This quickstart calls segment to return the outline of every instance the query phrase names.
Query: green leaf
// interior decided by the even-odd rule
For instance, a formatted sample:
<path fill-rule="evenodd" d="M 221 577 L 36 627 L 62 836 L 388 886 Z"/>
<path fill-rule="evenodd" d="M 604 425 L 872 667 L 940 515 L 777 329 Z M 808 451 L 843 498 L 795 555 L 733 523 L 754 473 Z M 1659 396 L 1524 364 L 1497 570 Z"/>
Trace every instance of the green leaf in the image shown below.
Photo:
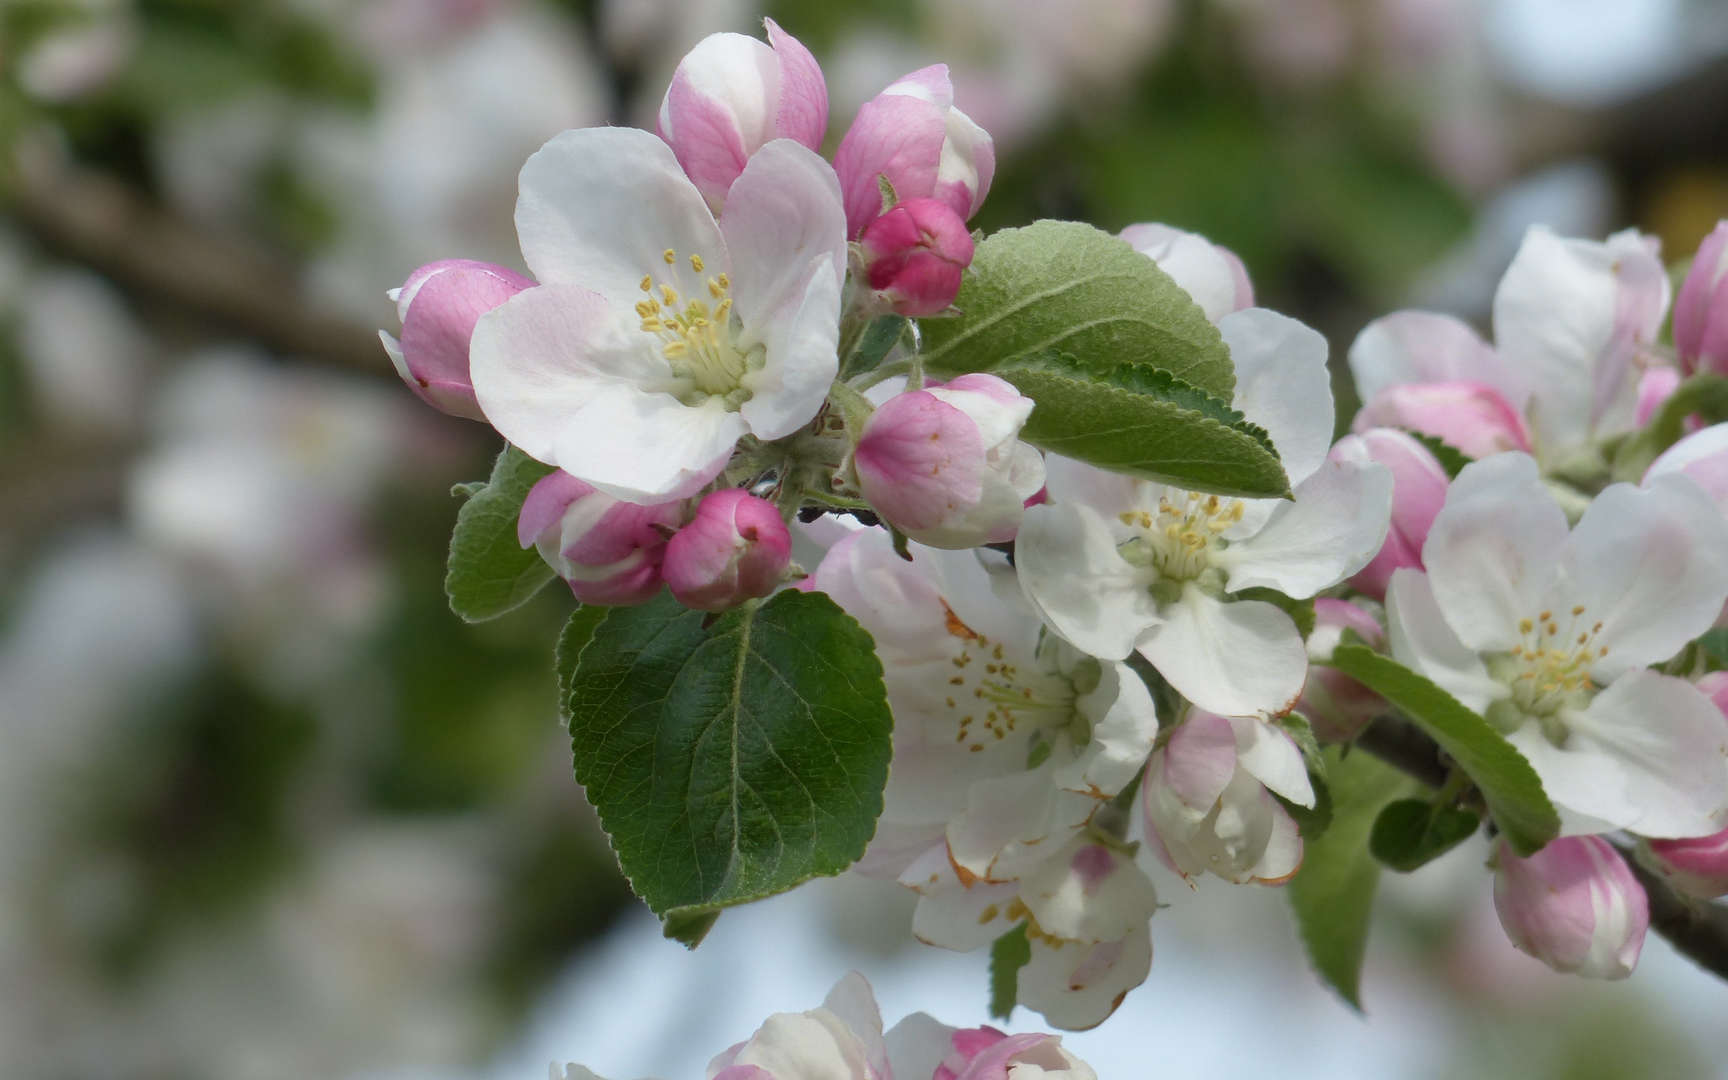
<path fill-rule="evenodd" d="M 1386 805 L 1375 820 L 1369 839 L 1369 848 L 1375 858 L 1392 869 L 1402 872 L 1414 871 L 1468 839 L 1480 825 L 1480 818 L 1470 811 L 1453 807 L 1437 807 L 1422 799 L 1402 799 Z"/>
<path fill-rule="evenodd" d="M 1315 838 L 1304 837 L 1303 864 L 1286 888 L 1302 939 L 1316 972 L 1352 1007 L 1361 1010 L 1360 975 L 1366 948 L 1372 902 L 1381 869 L 1368 852 L 1368 835 L 1382 805 L 1409 789 L 1411 782 L 1396 770 L 1365 753 L 1344 754 L 1334 747 L 1326 750 L 1333 809 L 1331 827 Z"/>
<path fill-rule="evenodd" d="M 1228 353 L 1216 328 L 1188 295 L 1150 259 L 1134 251 L 1126 242 L 1080 222 L 1040 221 L 1029 226 L 999 231 L 979 244 L 955 302 L 960 317 L 922 322 L 925 368 L 942 375 L 991 370 L 1053 351 L 1167 371 L 1200 390 L 1228 402 L 1235 384 Z"/>
<path fill-rule="evenodd" d="M 490 480 L 461 506 L 451 542 L 445 585 L 451 609 L 466 621 L 477 622 L 495 618 L 519 607 L 553 579 L 554 573 L 533 547 L 522 549 L 517 538 L 517 518 L 529 488 L 553 470 L 508 444 L 496 459 Z"/>
<path fill-rule="evenodd" d="M 555 669 L 558 680 L 558 694 L 561 702 L 567 698 L 570 691 L 567 677 L 577 669 L 581 651 L 592 639 L 601 622 L 606 618 L 611 609 L 597 605 L 581 605 L 572 613 L 558 639 L 555 649 Z"/>
<path fill-rule="evenodd" d="M 1658 456 L 1684 436 L 1687 417 L 1699 415 L 1707 425 L 1728 420 L 1728 378 L 1710 373 L 1700 373 L 1685 380 L 1662 404 L 1649 424 L 1620 443 L 1614 454 L 1612 467 L 1615 477 L 1637 482 Z"/>
<path fill-rule="evenodd" d="M 876 317 L 865 327 L 850 355 L 846 357 L 839 377 L 844 380 L 850 379 L 875 369 L 901 339 L 909 327 L 909 320 L 899 315 L 890 314 Z"/>
<path fill-rule="evenodd" d="M 1108 469 L 1202 491 L 1247 497 L 1283 497 L 1290 492 L 1287 478 L 1266 433 L 1248 423 L 1226 405 L 1163 372 L 1116 365 L 1084 364 L 1067 355 L 1039 355 L 997 365 L 993 371 L 1037 403 L 1021 433 L 1021 438 L 1038 447 Z"/>
<path fill-rule="evenodd" d="M 1728 628 L 1714 628 L 1697 638 L 1697 644 L 1711 670 L 1720 670 L 1728 667 Z"/>
<path fill-rule="evenodd" d="M 989 1014 L 994 1019 L 1008 1020 L 1017 1002 L 1019 970 L 1030 962 L 1030 944 L 1027 934 L 1027 924 L 1023 923 L 1006 932 L 993 943 L 989 963 L 990 995 Z"/>
<path fill-rule="evenodd" d="M 1457 448 L 1435 436 L 1407 429 L 1404 432 L 1421 444 L 1432 453 L 1449 479 L 1456 479 L 1463 469 L 1474 460 Z"/>
<path fill-rule="evenodd" d="M 1560 827 L 1558 816 L 1529 763 L 1497 730 L 1427 678 L 1361 645 L 1342 645 L 1334 651 L 1331 666 L 1371 688 L 1423 729 L 1479 788 L 1498 827 L 1519 856 L 1531 855 L 1555 837 Z"/>
<path fill-rule="evenodd" d="M 1314 807 L 1305 807 L 1275 794 L 1276 798 L 1296 823 L 1303 842 L 1311 842 L 1330 827 L 1334 813 L 1329 786 L 1323 774 L 1310 771 L 1309 778 L 1315 797 Z"/>
<path fill-rule="evenodd" d="M 667 935 L 693 945 L 721 909 L 779 893 L 815 876 L 838 874 L 858 859 L 875 830 L 891 751 L 891 719 L 878 660 L 869 634 L 823 594 L 785 591 L 764 603 L 747 605 L 718 617 L 683 608 L 665 594 L 645 606 L 610 609 L 577 656 L 560 649 L 564 712 L 571 733 L 576 777 L 584 785 L 631 886 L 664 921 Z"/>

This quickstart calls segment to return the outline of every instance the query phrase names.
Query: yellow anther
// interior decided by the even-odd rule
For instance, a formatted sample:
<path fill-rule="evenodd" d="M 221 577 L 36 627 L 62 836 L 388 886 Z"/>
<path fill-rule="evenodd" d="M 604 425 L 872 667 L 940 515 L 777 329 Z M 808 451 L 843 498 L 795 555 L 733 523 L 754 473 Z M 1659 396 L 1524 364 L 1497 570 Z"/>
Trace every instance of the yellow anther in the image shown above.
<path fill-rule="evenodd" d="M 1533 628 L 1533 623 L 1531 619 L 1527 618 L 1520 619 L 1519 627 L 1521 634 L 1528 634 L 1532 632 Z"/>
<path fill-rule="evenodd" d="M 688 345 L 682 341 L 674 341 L 666 344 L 663 349 L 663 355 L 670 359 L 680 358 L 687 354 L 688 350 Z"/>
<path fill-rule="evenodd" d="M 658 318 L 644 318 L 639 326 L 642 330 L 650 332 L 659 332 L 662 328 L 663 324 Z"/>
<path fill-rule="evenodd" d="M 653 283 L 651 275 L 644 275 L 639 284 L 640 291 L 651 292 Z"/>
<path fill-rule="evenodd" d="M 1572 608 L 1571 613 L 1575 617 L 1584 613 L 1585 609 L 1584 605 L 1577 605 Z"/>
<path fill-rule="evenodd" d="M 676 253 L 674 249 L 668 248 L 663 253 L 663 260 L 669 266 L 675 264 L 676 260 Z"/>
<path fill-rule="evenodd" d="M 689 260 L 693 271 L 699 273 L 704 269 L 704 264 L 700 254 L 690 254 Z"/>
<path fill-rule="evenodd" d="M 729 289 L 730 285 L 729 275 L 723 272 L 717 276 L 717 281 L 722 289 Z"/>
<path fill-rule="evenodd" d="M 660 287 L 663 300 L 666 305 L 676 307 L 679 297 L 676 291 L 671 285 L 663 283 Z"/>

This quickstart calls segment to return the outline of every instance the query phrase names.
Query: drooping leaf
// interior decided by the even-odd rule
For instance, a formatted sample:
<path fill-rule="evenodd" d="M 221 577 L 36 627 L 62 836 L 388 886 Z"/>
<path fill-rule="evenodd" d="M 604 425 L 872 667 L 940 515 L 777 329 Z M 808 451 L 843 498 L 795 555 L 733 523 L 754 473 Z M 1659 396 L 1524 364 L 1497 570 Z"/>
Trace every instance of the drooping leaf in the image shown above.
<path fill-rule="evenodd" d="M 1282 497 L 1290 492 L 1287 477 L 1266 434 L 1223 403 L 1161 371 L 1088 366 L 1069 355 L 1041 354 L 997 365 L 993 371 L 1037 403 L 1020 436 L 1035 446 L 1104 468 L 1197 490 L 1247 497 Z"/>
<path fill-rule="evenodd" d="M 1018 988 L 1018 973 L 1030 960 L 1030 944 L 1027 934 L 1027 925 L 1023 923 L 1000 936 L 992 945 L 989 966 L 990 994 L 989 1014 L 994 1019 L 1008 1020 L 1017 1002 Z"/>
<path fill-rule="evenodd" d="M 1454 807 L 1435 806 L 1422 799 L 1396 800 L 1384 807 L 1374 823 L 1369 840 L 1370 851 L 1382 864 L 1401 872 L 1411 872 L 1440 856 L 1470 837 L 1480 825 L 1479 816 L 1467 810 Z"/>
<path fill-rule="evenodd" d="M 926 368 L 940 375 L 992 370 L 1050 352 L 1065 352 L 1081 358 L 1164 370 L 1211 396 L 1228 402 L 1235 383 L 1228 352 L 1219 334 L 1192 298 L 1150 259 L 1134 251 L 1126 242 L 1080 222 L 1040 221 L 1026 227 L 999 231 L 978 245 L 956 301 L 960 317 L 922 322 Z"/>
<path fill-rule="evenodd" d="M 1351 1006 L 1361 1010 L 1361 970 L 1366 949 L 1371 909 L 1380 869 L 1368 850 L 1369 832 L 1383 805 L 1408 789 L 1412 783 L 1398 771 L 1361 751 L 1345 755 L 1335 747 L 1326 749 L 1328 784 L 1333 806 L 1330 827 L 1312 840 L 1305 836 L 1302 866 L 1286 887 L 1304 945 L 1317 974 Z"/>
<path fill-rule="evenodd" d="M 1559 833 L 1559 818 L 1529 761 L 1483 718 L 1467 708 L 1429 679 L 1362 645 L 1342 645 L 1334 651 L 1331 665 L 1379 694 L 1428 734 L 1478 786 L 1499 828 L 1518 855 L 1531 855 Z"/>
<path fill-rule="evenodd" d="M 785 891 L 812 877 L 840 873 L 862 854 L 881 811 L 891 747 L 891 719 L 871 636 L 824 594 L 789 591 L 727 613 L 705 627 L 711 616 L 683 608 L 665 594 L 644 606 L 609 610 L 576 656 L 560 651 L 563 706 L 572 738 L 575 770 L 635 891 L 664 919 L 667 935 L 694 945 L 722 909 Z M 568 641 L 588 631 L 567 631 Z"/>
<path fill-rule="evenodd" d="M 450 547 L 445 586 L 451 609 L 466 621 L 477 622 L 495 618 L 519 607 L 553 579 L 554 573 L 534 548 L 522 549 L 517 538 L 517 519 L 528 490 L 552 469 L 507 444 L 496 460 L 489 480 L 469 497 L 459 511 Z"/>

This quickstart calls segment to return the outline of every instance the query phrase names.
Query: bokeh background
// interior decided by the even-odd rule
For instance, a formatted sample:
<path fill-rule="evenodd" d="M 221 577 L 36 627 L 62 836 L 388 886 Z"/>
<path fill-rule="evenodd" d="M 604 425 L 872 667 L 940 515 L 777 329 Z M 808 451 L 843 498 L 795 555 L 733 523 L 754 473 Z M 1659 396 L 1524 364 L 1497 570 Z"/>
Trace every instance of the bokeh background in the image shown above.
<path fill-rule="evenodd" d="M 510 222 L 516 169 L 547 136 L 572 125 L 650 123 L 673 64 L 706 32 L 756 32 L 763 9 L 741 0 L 0 0 L 0 1076 L 8 1080 L 538 1079 L 551 1059 L 584 1061 L 608 1076 L 689 1077 L 773 1010 L 810 1008 L 849 966 L 874 979 L 889 1020 L 922 1008 L 956 1024 L 985 1019 L 985 956 L 942 954 L 910 942 L 908 895 L 844 877 L 726 916 L 694 955 L 664 941 L 622 882 L 575 782 L 554 705 L 549 655 L 570 599 L 550 591 L 505 620 L 467 627 L 445 609 L 440 580 L 457 482 L 483 477 L 496 442 L 482 427 L 429 412 L 398 385 L 374 333 L 396 325 L 384 292 L 426 260 L 460 255 L 519 265 Z M 1591 237 L 1636 222 L 1683 258 L 1728 206 L 1728 2 L 1705 0 L 782 0 L 766 10 L 815 50 L 830 80 L 832 146 L 861 102 L 902 73 L 940 59 L 953 66 L 960 106 L 995 134 L 1002 168 L 978 223 L 988 230 L 1044 217 L 1175 223 L 1233 247 L 1248 263 L 1260 300 L 1321 327 L 1341 354 L 1365 320 L 1398 306 L 1429 305 L 1482 322 L 1494 284 L 1529 222 Z M 1598 986 L 1555 977 L 1509 948 L 1494 921 L 1481 848 L 1466 846 L 1411 877 L 1386 875 L 1360 1018 L 1311 979 L 1278 893 L 1164 879 L 1153 976 L 1104 1027 L 1071 1040 L 1105 1077 L 1728 1077 L 1728 990 L 1652 939 L 1632 981 Z"/>

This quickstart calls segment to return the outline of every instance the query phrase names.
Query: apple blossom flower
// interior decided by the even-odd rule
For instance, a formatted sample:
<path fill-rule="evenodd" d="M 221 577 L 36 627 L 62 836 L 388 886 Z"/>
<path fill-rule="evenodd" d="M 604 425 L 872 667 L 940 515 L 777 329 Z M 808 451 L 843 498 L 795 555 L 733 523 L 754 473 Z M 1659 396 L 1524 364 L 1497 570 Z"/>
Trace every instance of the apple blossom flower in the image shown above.
<path fill-rule="evenodd" d="M 1400 662 L 1428 676 L 1499 729 L 1532 764 L 1561 815 L 1564 836 L 1623 828 L 1663 839 L 1715 833 L 1728 824 L 1728 783 L 1724 782 L 1728 719 L 1691 683 L 1650 670 L 1710 626 L 1728 596 L 1728 526 L 1696 484 L 1659 476 L 1642 489 L 1619 483 L 1602 490 L 1572 530 L 1528 455 L 1507 453 L 1470 464 L 1454 481 L 1422 551 L 1426 572 L 1396 570 L 1387 597 L 1392 652 Z"/>
<path fill-rule="evenodd" d="M 1201 235 L 1156 223 L 1130 225 L 1118 235 L 1138 252 L 1150 258 L 1190 295 L 1214 324 L 1226 314 L 1252 307 L 1254 302 L 1252 286 L 1242 260 L 1229 249 L 1211 242 Z"/>
<path fill-rule="evenodd" d="M 1531 450 L 1531 438 L 1522 411 L 1531 394 L 1521 373 L 1511 369 L 1469 326 L 1452 316 L 1422 311 L 1399 311 L 1371 322 L 1356 336 L 1347 358 L 1364 405 L 1352 425 L 1357 433 L 1376 427 L 1401 427 L 1437 438 L 1475 459 L 1507 450 Z"/>
<path fill-rule="evenodd" d="M 1150 757 L 1140 792 L 1140 804 L 1149 847 L 1164 865 L 1187 880 L 1208 871 L 1232 883 L 1282 884 L 1295 874 L 1302 860 L 1302 841 L 1295 822 L 1250 767 L 1252 759 L 1238 746 L 1244 732 L 1257 742 L 1259 724 L 1246 718 L 1233 720 L 1196 710 L 1171 733 L 1166 743 Z M 1287 736 L 1275 734 L 1291 747 L 1300 770 L 1301 756 Z"/>
<path fill-rule="evenodd" d="M 826 85 L 819 65 L 807 48 L 769 19 L 764 19 L 768 42 L 736 33 L 715 33 L 704 38 L 679 62 L 658 112 L 658 130 L 699 192 L 717 213 L 753 153 L 775 139 L 788 138 L 814 151 L 820 149 L 827 123 L 828 105 Z"/>
<path fill-rule="evenodd" d="M 991 136 L 953 105 L 953 88 L 946 65 L 938 64 L 908 74 L 862 106 L 836 152 L 834 167 L 840 178 L 849 237 L 857 237 L 883 211 L 879 177 L 886 177 L 899 200 L 934 198 L 948 205 L 963 221 L 972 217 L 983 203 L 994 173 L 995 157 Z"/>
<path fill-rule="evenodd" d="M 1688 374 L 1703 371 L 1719 374 L 1728 373 L 1728 220 L 1719 222 L 1713 231 L 1701 242 L 1675 303 L 1673 326 L 1673 336 L 1683 370 Z"/>
<path fill-rule="evenodd" d="M 802 1080 L 813 1076 L 831 1077 L 835 1080 L 893 1080 L 880 1012 L 869 984 L 858 972 L 850 972 L 836 983 L 820 1007 L 801 1013 L 780 1013 L 769 1017 L 751 1038 L 719 1054 L 708 1065 L 708 1076 L 715 1080 Z"/>
<path fill-rule="evenodd" d="M 706 495 L 696 509 L 695 517 L 667 541 L 661 571 L 676 600 L 688 607 L 709 611 L 724 611 L 748 599 L 768 595 L 778 586 L 790 562 L 791 542 L 789 529 L 774 505 L 739 488 L 727 488 Z"/>
<path fill-rule="evenodd" d="M 1289 711 L 1302 689 L 1308 661 L 1301 636 L 1288 614 L 1269 602 L 1231 595 L 1252 587 L 1269 587 L 1295 598 L 1307 598 L 1361 570 L 1382 546 L 1390 513 L 1392 477 L 1385 467 L 1370 461 L 1327 461 L 1333 416 L 1324 338 L 1296 321 L 1260 308 L 1226 315 L 1218 324 L 1238 374 L 1233 406 L 1268 432 L 1294 488 L 1294 500 L 1240 499 L 1190 492 L 1053 458 L 1048 459 L 1050 503 L 1028 509 L 1016 541 L 1016 564 L 1025 594 L 1052 628 L 1086 654 L 1117 660 L 1138 649 L 1181 694 L 1203 709 L 1227 716 L 1272 716 Z"/>
<path fill-rule="evenodd" d="M 1531 227 L 1496 290 L 1492 308 L 1496 347 L 1504 363 L 1526 380 L 1531 389 L 1528 413 L 1543 460 L 1556 460 L 1576 447 L 1631 428 L 1636 406 L 1639 368 L 1636 361 L 1653 345 L 1669 305 L 1670 289 L 1655 238 L 1628 229 L 1599 242 L 1559 237 L 1546 227 Z"/>
<path fill-rule="evenodd" d="M 959 549 L 1014 539 L 1027 502 L 1045 483 L 1042 455 L 1016 437 L 1034 405 L 1006 381 L 988 374 L 966 374 L 944 383 L 927 383 L 923 389 L 899 393 L 874 411 L 864 424 L 853 457 L 862 495 L 884 519 L 913 539 L 930 546 Z"/>
<path fill-rule="evenodd" d="M 914 916 L 914 935 L 929 944 L 962 951 L 980 948 L 1023 923 L 1032 955 L 1018 975 L 1018 1003 L 1038 1011 L 1056 1027 L 1077 1030 L 1097 1026 L 1114 1011 L 1128 991 L 1144 981 L 1151 964 L 1150 919 L 1157 907 L 1155 887 L 1132 858 L 1121 851 L 1082 834 L 1050 852 L 1015 882 L 995 883 L 966 879 L 939 848 L 932 849 L 906 869 L 899 880 L 921 894 Z"/>
<path fill-rule="evenodd" d="M 1061 1036 L 1044 1033 L 1025 1033 L 1010 1035 L 987 1025 L 969 1029 L 954 1029 L 920 1012 L 908 1016 L 887 1033 L 889 1060 L 895 1077 L 917 1080 L 1009 1080 L 1036 1077 L 1052 1080 L 1096 1080 L 1096 1073 L 1061 1045 Z"/>
<path fill-rule="evenodd" d="M 860 238 L 867 283 L 892 310 L 903 315 L 918 317 L 936 315 L 951 306 L 959 290 L 963 271 L 971 263 L 975 245 L 963 221 L 947 204 L 935 199 L 919 198 L 903 201 L 868 224 Z"/>
<path fill-rule="evenodd" d="M 418 397 L 444 413 L 484 421 L 470 379 L 469 344 L 476 321 L 483 314 L 535 283 L 504 267 L 466 259 L 452 259 L 427 264 L 412 272 L 402 287 L 391 291 L 403 330 L 400 341 L 382 330 L 379 336 L 399 376 Z"/>
<path fill-rule="evenodd" d="M 1623 979 L 1635 969 L 1649 924 L 1648 897 L 1619 853 L 1598 835 L 1559 838 L 1528 858 L 1518 858 L 1503 840 L 1497 849 L 1494 901 L 1503 928 L 1515 946 L 1559 972 L 1604 979 Z"/>
<path fill-rule="evenodd" d="M 522 547 L 536 546 L 542 557 L 569 586 L 579 602 L 618 606 L 645 603 L 659 592 L 663 582 L 661 567 L 667 544 L 665 533 L 682 523 L 683 508 L 678 501 L 643 506 L 618 500 L 565 472 L 555 471 L 542 478 L 528 492 L 518 516 L 518 538 Z"/>
<path fill-rule="evenodd" d="M 1350 579 L 1351 586 L 1376 599 L 1382 599 L 1392 572 L 1401 567 L 1421 568 L 1421 548 L 1433 520 L 1443 504 L 1449 477 L 1429 449 L 1407 434 L 1391 428 L 1372 428 L 1355 435 L 1347 436 L 1334 446 L 1330 456 L 1336 459 L 1373 460 L 1387 467 L 1393 476 L 1390 522 L 1384 543 L 1373 559 Z"/>
<path fill-rule="evenodd" d="M 475 392 L 484 415 L 513 445 L 617 497 L 645 502 L 692 495 L 718 474 L 740 436 L 779 439 L 806 424 L 820 410 L 837 369 L 839 298 L 847 251 L 837 184 L 831 169 L 811 151 L 789 140 L 773 140 L 753 155 L 729 194 L 724 221 L 717 222 L 665 143 L 645 132 L 619 127 L 565 131 L 531 157 L 522 170 L 516 219 L 525 260 L 542 284 L 518 294 L 479 319 L 470 348 Z"/>
<path fill-rule="evenodd" d="M 1011 583 L 1005 562 L 991 553 L 991 570 L 976 553 L 938 551 L 914 545 L 910 562 L 896 556 L 883 529 L 856 530 L 833 545 L 815 573 L 815 582 L 874 637 L 895 719 L 894 757 L 877 832 L 858 869 L 866 874 L 895 875 L 930 849 L 974 880 L 1008 881 L 1082 829 L 1095 811 L 1136 776 L 1157 735 L 1157 716 L 1145 684 L 1123 664 L 1094 661 L 1046 635 Z"/>
<path fill-rule="evenodd" d="M 1382 651 L 1387 643 L 1385 631 L 1373 615 L 1354 603 L 1331 597 L 1316 597 L 1315 602 L 1315 624 L 1305 643 L 1311 665 L 1296 711 L 1308 719 L 1317 738 L 1322 741 L 1343 742 L 1352 739 L 1366 725 L 1390 709 L 1383 698 L 1353 678 L 1325 665 L 1341 641 L 1344 630 L 1352 630 L 1371 648 Z"/>

